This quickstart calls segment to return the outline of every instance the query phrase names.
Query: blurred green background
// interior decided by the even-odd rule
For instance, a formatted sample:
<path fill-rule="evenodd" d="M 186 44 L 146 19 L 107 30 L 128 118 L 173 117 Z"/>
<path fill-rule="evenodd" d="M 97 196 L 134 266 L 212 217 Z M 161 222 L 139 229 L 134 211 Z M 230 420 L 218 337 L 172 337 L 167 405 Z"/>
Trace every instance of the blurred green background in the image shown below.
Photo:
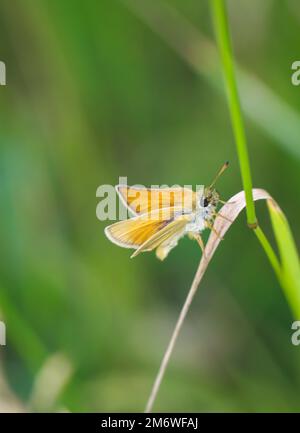
<path fill-rule="evenodd" d="M 151 253 L 129 260 L 130 251 L 111 244 L 104 236 L 103 229 L 109 223 L 97 221 L 95 213 L 97 203 L 96 190 L 100 184 L 117 184 L 119 176 L 128 176 L 128 184 L 208 184 L 224 160 L 230 160 L 231 166 L 217 186 L 224 200 L 241 190 L 241 181 L 219 63 L 216 57 L 209 0 L 72 0 L 0 0 L 0 58 L 7 66 L 7 86 L 0 87 L 0 144 L 1 244 L 0 317 L 7 325 L 7 346 L 0 347 L 1 365 L 0 410 L 142 411 L 167 343 L 198 264 L 200 252 L 196 243 L 184 238 L 163 264 Z M 230 230 L 209 267 L 179 339 L 155 406 L 156 411 L 299 411 L 300 349 L 290 342 L 292 317 L 278 283 L 260 246 L 247 226 L 243 212 Z M 232 1 L 228 2 L 235 55 L 242 69 L 240 84 L 255 187 L 266 188 L 279 203 L 289 219 L 296 241 L 300 239 L 299 220 L 300 118 L 299 89 L 291 84 L 291 63 L 299 58 L 300 3 L 296 0 Z M 257 203 L 259 220 L 274 244 L 265 204 Z"/>

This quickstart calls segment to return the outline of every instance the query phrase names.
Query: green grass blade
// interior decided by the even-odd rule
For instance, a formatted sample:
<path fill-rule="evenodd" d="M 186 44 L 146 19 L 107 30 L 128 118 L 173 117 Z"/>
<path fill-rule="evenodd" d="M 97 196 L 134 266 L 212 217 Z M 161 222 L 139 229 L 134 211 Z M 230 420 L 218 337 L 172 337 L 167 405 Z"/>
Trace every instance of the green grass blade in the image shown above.
<path fill-rule="evenodd" d="M 296 318 L 300 319 L 300 266 L 299 257 L 294 239 L 288 222 L 284 214 L 276 202 L 272 200 L 268 200 L 267 202 L 274 233 L 278 247 L 281 261 L 282 272 L 281 273 L 282 285 L 290 305 Z"/>
<path fill-rule="evenodd" d="M 266 236 L 260 227 L 258 226 L 254 231 L 254 232 L 262 247 L 269 260 L 270 263 L 273 268 L 276 275 L 279 281 L 281 282 L 282 276 L 282 272 L 281 265 L 273 249 Z"/>
<path fill-rule="evenodd" d="M 246 202 L 247 221 L 249 226 L 253 228 L 257 227 L 257 222 L 254 203 L 252 193 L 252 180 L 247 143 L 242 114 L 241 106 L 238 93 L 236 77 L 235 76 L 234 63 L 227 17 L 225 5 L 223 0 L 213 0 L 211 4 L 214 23 L 222 64 L 224 78 L 227 91 L 229 108 L 239 161 L 243 187 L 245 192 Z"/>

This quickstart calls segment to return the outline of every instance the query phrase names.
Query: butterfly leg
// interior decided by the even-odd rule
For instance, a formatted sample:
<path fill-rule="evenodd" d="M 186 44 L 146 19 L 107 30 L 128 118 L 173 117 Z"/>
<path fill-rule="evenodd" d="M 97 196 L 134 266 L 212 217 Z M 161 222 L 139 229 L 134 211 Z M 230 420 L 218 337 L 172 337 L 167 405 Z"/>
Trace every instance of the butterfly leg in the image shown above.
<path fill-rule="evenodd" d="M 235 201 L 226 201 L 219 199 L 219 202 L 224 205 L 227 204 L 234 204 L 237 202 Z"/>
<path fill-rule="evenodd" d="M 231 223 L 233 223 L 233 220 L 230 219 L 224 215 L 219 212 L 214 213 L 214 216 L 216 217 L 218 216 L 230 222 Z"/>
<path fill-rule="evenodd" d="M 209 229 L 213 231 L 219 239 L 224 240 L 224 239 L 220 234 L 213 226 L 209 221 L 206 221 L 206 225 Z"/>
<path fill-rule="evenodd" d="M 194 239 L 196 239 L 200 247 L 205 258 L 206 258 L 205 250 L 205 246 L 202 238 L 200 234 L 198 233 L 193 235 Z"/>

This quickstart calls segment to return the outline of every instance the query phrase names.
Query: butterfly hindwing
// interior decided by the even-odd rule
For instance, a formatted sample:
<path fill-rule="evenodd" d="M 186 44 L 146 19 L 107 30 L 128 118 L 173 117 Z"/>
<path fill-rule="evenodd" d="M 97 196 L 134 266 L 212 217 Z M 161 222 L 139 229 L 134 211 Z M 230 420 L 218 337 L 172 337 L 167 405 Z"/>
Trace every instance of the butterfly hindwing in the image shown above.
<path fill-rule="evenodd" d="M 137 250 L 133 255 L 134 256 L 143 251 L 149 251 L 154 249 L 168 238 L 180 233 L 190 219 L 190 215 L 182 215 L 181 208 L 167 208 L 163 209 L 159 209 L 152 212 L 123 221 L 121 221 L 106 227 L 105 232 L 108 238 L 113 242 L 120 246 L 127 248 L 133 248 Z"/>
<path fill-rule="evenodd" d="M 179 216 L 171 221 L 158 231 L 155 233 L 147 240 L 133 253 L 131 257 L 135 257 L 140 253 L 146 251 L 151 251 L 154 249 L 158 248 L 163 244 L 173 244 L 176 239 L 176 244 L 178 239 L 184 234 L 184 230 L 186 225 L 190 220 L 190 215 L 187 214 Z"/>

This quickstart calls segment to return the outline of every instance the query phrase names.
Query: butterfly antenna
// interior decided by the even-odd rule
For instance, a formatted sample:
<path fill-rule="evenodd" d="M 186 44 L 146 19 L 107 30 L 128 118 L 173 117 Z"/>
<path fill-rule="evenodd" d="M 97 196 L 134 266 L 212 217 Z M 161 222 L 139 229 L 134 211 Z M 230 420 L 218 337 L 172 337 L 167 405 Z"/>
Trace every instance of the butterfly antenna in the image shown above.
<path fill-rule="evenodd" d="M 229 165 L 229 161 L 226 161 L 222 166 L 215 177 L 213 181 L 209 187 L 209 189 L 211 189 L 218 179 L 228 167 Z"/>

